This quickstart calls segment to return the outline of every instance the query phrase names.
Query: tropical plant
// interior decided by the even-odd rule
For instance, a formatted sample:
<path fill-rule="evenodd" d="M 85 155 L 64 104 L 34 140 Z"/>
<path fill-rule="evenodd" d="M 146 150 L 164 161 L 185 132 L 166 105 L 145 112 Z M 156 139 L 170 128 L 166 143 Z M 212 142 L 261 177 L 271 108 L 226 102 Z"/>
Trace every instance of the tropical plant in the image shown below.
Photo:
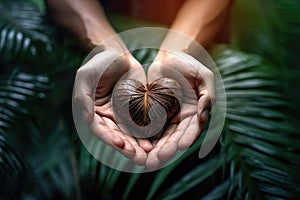
<path fill-rule="evenodd" d="M 0 178 L 1 182 L 0 199 L 201 199 L 295 199 L 300 196 L 300 137 L 297 125 L 299 121 L 297 115 L 300 108 L 296 105 L 300 101 L 298 79 L 300 72 L 297 68 L 297 54 L 300 50 L 296 43 L 300 38 L 300 7 L 298 1 L 270 1 L 255 1 L 235 0 L 232 16 L 233 21 L 231 45 L 217 45 L 211 53 L 222 75 L 226 90 L 227 100 L 227 110 L 226 121 L 222 135 L 217 145 L 205 159 L 199 159 L 197 153 L 205 135 L 205 131 L 194 145 L 172 164 L 158 171 L 141 174 L 124 173 L 105 166 L 90 155 L 81 143 L 73 124 L 71 106 L 72 87 L 76 70 L 80 65 L 84 55 L 67 36 L 61 36 L 58 29 L 45 18 L 45 5 L 37 0 L 0 0 Z M 155 53 L 147 48 L 133 53 L 142 62 L 146 62 Z"/>

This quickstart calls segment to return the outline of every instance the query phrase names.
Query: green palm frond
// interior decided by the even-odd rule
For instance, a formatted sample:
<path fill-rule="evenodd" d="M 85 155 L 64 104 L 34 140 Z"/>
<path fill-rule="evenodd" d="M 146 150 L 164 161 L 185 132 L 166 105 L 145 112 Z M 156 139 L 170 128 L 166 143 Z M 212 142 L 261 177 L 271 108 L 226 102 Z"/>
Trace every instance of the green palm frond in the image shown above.
<path fill-rule="evenodd" d="M 283 68 L 290 67 L 287 65 L 295 65 L 291 63 L 297 57 L 297 53 L 300 49 L 298 44 L 300 40 L 300 16 L 299 14 L 300 2 L 295 0 L 290 1 L 280 0 L 275 1 L 271 0 L 260 1 L 258 0 L 249 1 L 245 0 L 236 0 L 234 2 L 232 18 L 232 43 L 238 48 L 244 51 L 261 55 L 270 62 L 274 64 L 279 68 Z"/>
<path fill-rule="evenodd" d="M 66 48 L 68 41 L 51 41 L 55 37 L 50 27 L 46 25 L 42 11 L 43 5 L 37 0 L 18 1 L 0 0 L 0 62 L 9 67 L 7 71 L 1 67 L 0 94 L 0 181 L 7 180 L 0 188 L 0 199 L 18 198 L 21 192 L 24 199 L 83 199 L 92 199 L 96 197 L 107 199 L 129 199 L 134 198 L 165 199 L 295 199 L 300 196 L 300 183 L 299 132 L 293 123 L 299 119 L 290 119 L 292 107 L 297 114 L 298 94 L 296 95 L 299 71 L 295 69 L 298 62 L 300 16 L 298 1 L 272 0 L 260 1 L 235 0 L 233 16 L 233 32 L 232 43 L 239 51 L 226 46 L 219 48 L 214 57 L 224 80 L 227 97 L 227 117 L 222 136 L 218 144 L 206 158 L 201 160 L 197 159 L 197 151 L 202 143 L 203 136 L 174 163 L 159 171 L 143 174 L 129 174 L 114 170 L 102 164 L 91 156 L 84 148 L 76 134 L 72 122 L 70 104 L 73 77 L 82 57 L 77 48 Z M 47 75 L 40 75 L 24 72 L 13 64 L 27 62 L 29 70 L 32 66 L 46 65 L 50 68 L 43 71 Z M 139 50 L 133 53 L 140 62 L 149 64 L 155 54 L 153 50 L 147 51 Z M 117 17 L 119 30 L 127 29 L 126 25 Z M 50 94 L 46 93 L 51 83 L 53 87 Z M 291 66 L 293 74 L 283 68 Z M 39 7 L 38 11 L 32 3 Z"/>
<path fill-rule="evenodd" d="M 46 92 L 49 88 L 49 80 L 46 76 L 40 75 L 36 75 L 27 73 L 20 71 L 17 67 L 5 78 L 4 76 L 0 83 L 0 129 L 3 133 L 8 129 L 14 127 L 19 127 L 25 125 L 27 123 L 29 123 L 30 119 L 23 122 L 18 121 L 22 117 L 26 116 L 35 108 L 30 103 L 31 100 L 36 99 L 42 99 L 46 96 Z M 29 104 L 32 107 L 28 107 Z"/>
<path fill-rule="evenodd" d="M 123 189 L 124 193 L 123 199 L 146 196 L 147 199 L 187 199 L 201 196 L 205 199 L 269 199 L 296 198 L 299 194 L 300 179 L 298 173 L 300 165 L 298 153 L 300 139 L 294 125 L 289 122 L 290 117 L 286 111 L 291 105 L 282 94 L 282 74 L 278 73 L 278 68 L 273 66 L 270 62 L 260 55 L 241 52 L 228 47 L 220 47 L 216 53 L 215 60 L 220 71 L 226 88 L 227 100 L 227 119 L 224 129 L 223 136 L 220 141 L 221 149 L 216 148 L 210 158 L 193 166 L 190 172 L 183 174 L 174 182 L 172 175 L 179 168 L 177 164 L 182 164 L 192 158 L 187 156 L 164 169 L 150 175 L 151 179 L 146 184 L 150 186 L 141 194 L 135 191 L 139 184 L 147 175 L 139 175 L 135 174 L 128 176 L 128 185 Z M 118 172 L 108 170 L 96 161 L 94 171 L 98 171 L 98 179 L 109 179 L 107 174 L 113 174 L 114 178 L 111 183 L 116 189 L 122 176 Z M 139 50 L 135 55 L 141 61 L 151 58 L 151 53 Z M 100 188 L 106 191 L 106 187 L 102 185 Z M 100 171 L 106 171 L 100 176 Z M 194 154 L 189 154 L 189 156 L 197 156 Z M 112 197 L 116 193 L 111 193 Z M 174 183 L 170 184 L 171 179 Z"/>
<path fill-rule="evenodd" d="M 232 171 L 232 177 L 236 174 L 240 174 L 243 184 L 247 186 L 248 190 L 243 191 L 241 187 L 239 193 L 254 198 L 260 197 L 265 198 L 295 198 L 299 193 L 299 183 L 300 177 L 297 173 L 300 166 L 300 159 L 297 152 L 299 152 L 299 135 L 293 124 L 289 123 L 289 116 L 283 111 L 288 108 L 287 102 L 280 94 L 280 78 L 272 77 L 273 69 L 270 68 L 264 72 L 265 76 L 260 78 L 262 81 L 255 80 L 256 84 L 248 90 L 259 89 L 262 93 L 265 89 L 266 93 L 247 95 L 248 88 L 240 88 L 237 83 L 235 87 L 227 87 L 227 85 L 232 85 L 232 81 L 238 83 L 242 81 L 244 86 L 245 82 L 252 82 L 253 78 L 251 79 L 239 79 L 234 73 L 225 76 L 225 86 L 228 92 L 227 97 L 228 105 L 227 122 L 224 139 L 224 149 L 228 148 L 228 152 L 238 152 L 238 156 L 233 159 L 231 165 L 235 165 L 235 170 Z M 259 62 L 254 71 L 260 71 L 265 67 L 263 62 Z M 227 76 L 236 77 L 231 81 L 226 81 Z M 236 58 L 234 50 L 230 56 L 232 59 Z M 244 95 L 238 97 L 234 94 L 244 92 Z M 220 67 L 221 73 L 227 69 L 226 67 Z M 233 67 L 242 66 L 242 63 L 236 63 Z M 277 181 L 274 177 L 281 177 Z M 223 59 L 220 57 L 216 62 Z M 248 57 L 249 61 L 254 59 Z M 246 54 L 242 57 L 247 58 Z M 276 91 L 279 94 L 275 95 Z M 291 184 L 288 187 L 287 183 Z"/>
<path fill-rule="evenodd" d="M 300 159 L 298 155 L 300 138 L 298 132 L 293 124 L 289 123 L 289 116 L 283 111 L 288 108 L 287 102 L 280 94 L 280 77 L 272 76 L 274 73 L 272 68 L 266 69 L 265 63 L 246 54 L 238 54 L 234 51 L 230 50 L 225 50 L 221 56 L 216 61 L 220 67 L 221 73 L 234 68 L 244 66 L 244 74 L 253 66 L 255 72 L 263 71 L 264 76 L 257 79 L 258 76 L 240 79 L 237 73 L 230 73 L 224 76 L 224 82 L 227 92 L 228 103 L 227 122 L 224 135 L 224 148 L 227 152 L 236 154 L 230 163 L 232 180 L 229 182 L 229 186 L 237 191 L 244 198 L 248 197 L 253 199 L 260 198 L 264 199 L 273 198 L 295 198 L 299 193 L 299 175 Z M 222 66 L 222 60 L 227 59 L 227 52 L 232 60 L 240 61 L 227 66 Z M 257 65 L 248 65 L 240 62 L 244 59 L 253 61 L 257 60 Z M 248 82 L 253 82 L 250 87 L 240 88 L 238 83 L 244 84 Z M 239 179 L 235 179 L 234 176 L 239 176 Z M 232 82 L 236 83 L 232 88 Z M 260 91 L 256 95 L 255 90 Z M 232 77 L 232 79 L 227 78 Z"/>
<path fill-rule="evenodd" d="M 1 181 L 9 180 L 5 186 L 14 185 L 5 192 L 0 193 L 10 195 L 15 198 L 22 193 L 22 197 L 32 199 L 54 199 L 59 196 L 65 199 L 72 199 L 76 196 L 80 196 L 79 181 L 75 154 L 73 145 L 74 137 L 68 137 L 73 127 L 69 126 L 71 119 L 71 111 L 67 120 L 62 119 L 64 114 L 60 109 L 71 105 L 66 100 L 71 94 L 71 85 L 73 78 L 74 68 L 79 66 L 80 53 L 64 49 L 68 44 L 60 46 L 55 45 L 49 36 L 52 30 L 45 22 L 44 15 L 29 1 L 8 1 L 0 0 L 0 62 L 2 66 L 0 70 L 1 75 L 0 88 L 0 137 L 6 138 L 1 144 L 0 160 L 4 161 L 4 165 L 0 167 Z M 64 80 L 56 79 L 58 73 L 63 74 Z M 64 90 L 64 97 L 60 95 L 63 89 L 69 90 L 67 94 Z M 12 165 L 8 158 L 14 160 L 18 164 Z M 53 87 L 62 89 L 53 91 Z M 8 176 L 13 173 L 18 177 Z M 19 68 L 15 63 L 21 63 Z M 36 73 L 48 73 L 42 75 Z"/>
<path fill-rule="evenodd" d="M 41 141 L 39 146 L 34 149 L 33 153 L 27 155 L 26 159 L 31 169 L 27 179 L 26 185 L 23 189 L 23 195 L 30 199 L 30 198 L 45 199 L 54 199 L 58 198 L 63 199 L 75 199 L 76 196 L 80 196 L 79 182 L 80 180 L 71 140 L 67 137 L 66 129 L 64 129 L 58 125 L 47 134 L 46 138 Z"/>
<path fill-rule="evenodd" d="M 15 197 L 21 193 L 21 188 L 25 180 L 28 168 L 29 167 L 27 162 L 24 158 L 24 152 L 19 150 L 29 147 L 27 145 L 24 147 L 24 143 L 31 144 L 38 144 L 37 135 L 33 134 L 26 135 L 26 127 L 35 126 L 34 122 L 29 117 L 31 112 L 28 101 L 30 101 L 34 98 L 43 99 L 45 96 L 45 92 L 48 87 L 48 80 L 45 76 L 39 75 L 34 75 L 22 72 L 15 68 L 10 75 L 0 81 L 0 167 L 1 180 L 6 183 L 1 188 L 0 196 L 5 195 L 1 198 L 8 199 Z M 16 134 L 15 129 L 23 130 Z M 16 141 L 22 141 L 22 144 L 21 144 Z"/>
<path fill-rule="evenodd" d="M 20 192 L 24 183 L 26 168 L 26 164 L 25 164 L 23 159 L 20 155 L 9 142 L 0 128 L 0 178 L 2 182 L 1 184 L 0 191 L 0 199 L 11 199 L 20 197 Z"/>
<path fill-rule="evenodd" d="M 156 197 L 164 199 L 192 198 L 193 194 L 199 197 L 203 195 L 203 199 L 276 199 L 286 198 L 295 199 L 300 193 L 300 176 L 298 172 L 300 167 L 300 160 L 298 153 L 300 149 L 299 145 L 300 139 L 299 134 L 293 125 L 288 122 L 289 118 L 282 108 L 286 108 L 286 102 L 279 92 L 278 87 L 279 83 L 276 78 L 277 75 L 264 63 L 260 57 L 247 54 L 226 47 L 222 47 L 216 54 L 216 62 L 224 79 L 227 95 L 227 118 L 221 142 L 221 148 L 218 153 L 207 161 L 203 162 L 181 177 L 161 194 Z M 162 181 L 168 181 L 164 177 Z"/>
<path fill-rule="evenodd" d="M 11 1 L 1 0 L 0 3 L 0 57 L 2 61 L 9 61 L 13 60 L 24 61 L 36 56 L 40 56 L 44 55 L 52 49 L 50 37 L 48 36 L 50 29 L 45 24 L 44 18 L 42 14 L 29 2 L 19 1 Z M 35 62 L 32 59 L 31 62 Z"/>

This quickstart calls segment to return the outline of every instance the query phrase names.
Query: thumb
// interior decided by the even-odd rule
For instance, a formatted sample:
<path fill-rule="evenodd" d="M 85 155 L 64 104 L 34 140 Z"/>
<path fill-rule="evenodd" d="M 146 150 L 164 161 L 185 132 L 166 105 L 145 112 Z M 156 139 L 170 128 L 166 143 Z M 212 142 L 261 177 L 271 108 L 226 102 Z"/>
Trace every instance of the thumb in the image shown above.
<path fill-rule="evenodd" d="M 72 108 L 74 117 L 77 117 L 77 119 L 83 119 L 84 121 L 91 122 L 94 117 L 94 109 L 95 89 L 100 78 L 108 67 L 110 63 L 111 63 L 118 57 L 115 53 L 111 51 L 105 51 L 100 53 L 99 53 L 81 67 L 78 70 L 76 74 L 73 90 Z"/>
<path fill-rule="evenodd" d="M 74 118 L 78 119 L 82 119 L 87 122 L 90 123 L 93 121 L 94 117 L 94 102 L 92 98 L 90 96 L 86 95 L 81 95 L 83 96 L 73 96 L 72 102 L 73 114 Z"/>
<path fill-rule="evenodd" d="M 209 95 L 210 94 L 205 94 L 201 96 L 200 97 L 198 101 L 198 108 L 197 115 L 200 122 L 203 123 L 207 122 L 209 114 L 209 112 L 211 108 L 211 99 Z"/>

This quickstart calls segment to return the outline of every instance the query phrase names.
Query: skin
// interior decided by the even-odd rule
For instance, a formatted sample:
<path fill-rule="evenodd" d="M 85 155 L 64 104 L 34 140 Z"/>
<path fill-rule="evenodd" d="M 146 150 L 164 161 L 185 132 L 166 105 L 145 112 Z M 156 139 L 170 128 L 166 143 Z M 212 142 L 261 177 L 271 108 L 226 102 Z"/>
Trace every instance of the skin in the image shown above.
<path fill-rule="evenodd" d="M 143 149 L 140 144 L 144 142 L 144 139 L 136 139 L 122 132 L 116 124 L 114 120 L 111 102 L 111 93 L 114 86 L 121 77 L 128 79 L 135 79 L 145 83 L 146 79 L 145 74 L 141 65 L 130 55 L 118 56 L 119 54 L 112 50 L 109 49 L 97 54 L 77 71 L 74 88 L 73 97 L 76 104 L 74 105 L 82 110 L 84 120 L 89 123 L 90 128 L 94 135 L 105 143 L 110 145 L 121 152 L 125 156 L 131 159 L 136 163 L 140 165 L 144 165 L 147 157 L 147 151 L 152 150 L 152 146 L 148 140 L 149 146 L 144 145 Z M 95 85 L 95 89 L 91 88 L 90 85 Z M 114 60 L 112 64 L 110 60 Z M 94 93 L 96 97 L 92 97 Z"/>
<path fill-rule="evenodd" d="M 214 98 L 213 74 L 203 66 L 196 62 L 197 52 L 192 47 L 193 45 L 187 42 L 180 43 L 173 34 L 169 33 L 162 44 L 162 49 L 158 53 L 153 64 L 150 67 L 147 75 L 148 83 L 160 77 L 164 77 L 168 74 L 179 74 L 186 78 L 191 86 L 193 91 L 186 91 L 186 93 L 191 92 L 196 95 L 196 99 L 191 100 L 188 98 L 183 99 L 183 112 L 180 117 L 175 118 L 165 131 L 160 139 L 151 142 L 145 139 L 136 139 L 130 136 L 123 134 L 118 128 L 112 116 L 112 109 L 110 103 L 111 91 L 118 78 L 130 71 L 134 71 L 134 73 L 129 73 L 131 78 L 143 77 L 140 64 L 128 53 L 115 63 L 108 69 L 104 68 L 107 57 L 102 54 L 93 58 L 84 66 L 79 69 L 76 76 L 76 80 L 85 80 L 83 83 L 79 81 L 75 84 L 75 88 L 79 104 L 82 108 L 85 114 L 85 118 L 90 124 L 92 130 L 96 136 L 108 144 L 118 149 L 122 153 L 138 164 L 147 166 L 154 169 L 173 156 L 177 149 L 186 149 L 197 139 L 203 129 L 204 125 L 208 118 L 208 113 Z M 116 34 L 107 19 L 101 6 L 97 0 L 47 0 L 47 6 L 50 14 L 55 21 L 72 35 L 76 39 L 83 49 L 88 51 L 104 41 L 106 39 Z M 181 7 L 169 29 L 180 33 L 199 43 L 206 48 L 208 48 L 220 30 L 226 19 L 230 8 L 231 0 L 186 0 Z M 126 52 L 126 48 L 122 41 L 120 40 L 112 44 L 103 44 L 103 50 L 106 51 Z M 97 65 L 98 68 L 103 68 L 102 73 L 103 85 L 96 81 L 91 79 L 94 70 L 92 65 Z M 178 57 L 173 54 L 163 51 L 170 45 L 175 45 L 177 51 L 184 52 L 184 57 Z M 92 87 L 96 87 L 96 96 L 94 103 L 92 99 Z M 206 81 L 201 77 L 209 77 Z M 141 81 L 146 83 L 146 77 Z M 91 86 L 90 82 L 94 82 L 94 86 Z"/>
<path fill-rule="evenodd" d="M 214 76 L 212 72 L 192 57 L 184 53 L 179 56 L 172 53 L 164 52 L 163 59 L 156 59 L 148 71 L 148 79 L 150 82 L 158 77 L 167 77 L 178 81 L 182 87 L 183 91 L 183 96 L 180 114 L 171 121 L 161 139 L 153 141 L 153 149 L 149 154 L 146 162 L 147 168 L 156 168 L 175 154 L 177 150 L 184 150 L 191 146 L 198 137 L 203 129 L 208 119 L 209 111 L 215 98 L 214 89 Z"/>

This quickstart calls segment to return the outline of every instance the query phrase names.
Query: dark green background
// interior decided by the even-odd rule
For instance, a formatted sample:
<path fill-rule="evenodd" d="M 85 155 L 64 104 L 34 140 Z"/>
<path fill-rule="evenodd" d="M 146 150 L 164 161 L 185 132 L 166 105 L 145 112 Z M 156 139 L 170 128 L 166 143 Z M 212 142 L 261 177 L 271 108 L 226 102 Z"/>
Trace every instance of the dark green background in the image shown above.
<path fill-rule="evenodd" d="M 217 44 L 210 52 L 222 75 L 226 90 L 228 107 L 225 126 L 221 137 L 216 147 L 205 159 L 198 159 L 197 155 L 203 136 L 178 160 L 171 165 L 159 171 L 143 174 L 133 174 L 116 171 L 103 165 L 96 160 L 85 150 L 74 128 L 71 107 L 71 96 L 75 74 L 86 54 L 60 29 L 47 18 L 43 1 L 35 0 L 0 0 L 0 199 L 223 199 L 295 199 L 300 196 L 300 153 L 299 110 L 300 91 L 299 83 L 300 5 L 298 0 L 235 0 L 231 16 L 231 39 L 229 44 Z M 109 18 L 116 29 L 120 31 L 150 24 L 116 15 L 110 15 Z M 150 50 L 142 50 L 133 53 L 142 62 L 147 62 L 155 53 Z"/>

